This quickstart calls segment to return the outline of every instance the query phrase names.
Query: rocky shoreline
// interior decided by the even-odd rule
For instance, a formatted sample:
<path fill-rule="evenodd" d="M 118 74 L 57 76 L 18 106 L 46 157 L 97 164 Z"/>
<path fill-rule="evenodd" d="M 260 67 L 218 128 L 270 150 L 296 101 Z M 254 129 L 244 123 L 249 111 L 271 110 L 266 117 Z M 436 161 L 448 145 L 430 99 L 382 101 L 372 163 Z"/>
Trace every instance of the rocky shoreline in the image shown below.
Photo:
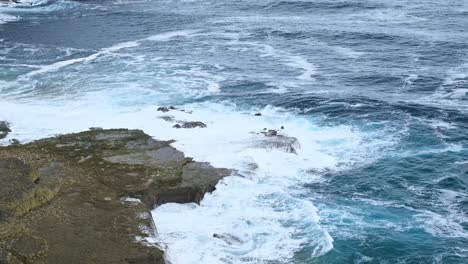
<path fill-rule="evenodd" d="M 157 141 L 139 130 L 116 129 L 108 130 L 94 129 L 86 132 L 63 135 L 26 144 L 0 147 L 0 234 L 0 263 L 166 263 L 164 249 L 154 243 L 156 231 L 150 210 L 159 205 L 170 202 L 186 203 L 200 201 L 205 193 L 213 191 L 218 181 L 232 173 L 230 170 L 214 168 L 207 163 L 196 162 L 171 146 L 172 141 Z"/>

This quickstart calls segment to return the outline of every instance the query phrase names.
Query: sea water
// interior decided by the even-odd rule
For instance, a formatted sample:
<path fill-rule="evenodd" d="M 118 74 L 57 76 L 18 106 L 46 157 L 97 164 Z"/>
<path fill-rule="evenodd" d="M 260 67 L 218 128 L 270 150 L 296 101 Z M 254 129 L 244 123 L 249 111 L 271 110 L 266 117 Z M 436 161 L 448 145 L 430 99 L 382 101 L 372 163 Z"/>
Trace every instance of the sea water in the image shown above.
<path fill-rule="evenodd" d="M 157 239 L 173 264 L 206 263 L 468 263 L 468 10 L 468 1 L 399 0 L 289 1 L 164 0 L 71 2 L 59 0 L 0 5 L 0 120 L 8 120 L 13 131 L 2 143 L 7 144 L 13 137 L 25 142 L 40 138 L 85 130 L 90 127 L 141 129 L 158 139 L 175 139 L 174 146 L 197 160 L 237 171 L 220 182 L 213 193 L 207 194 L 200 204 L 166 204 L 154 209 L 153 216 L 158 230 Z M 265 143 L 264 130 L 275 129 L 283 136 L 297 139 L 294 153 Z M 202 121 L 207 128 L 175 129 L 167 116 L 177 121 Z M 167 113 L 158 112 L 157 107 L 171 105 L 180 109 Z"/>

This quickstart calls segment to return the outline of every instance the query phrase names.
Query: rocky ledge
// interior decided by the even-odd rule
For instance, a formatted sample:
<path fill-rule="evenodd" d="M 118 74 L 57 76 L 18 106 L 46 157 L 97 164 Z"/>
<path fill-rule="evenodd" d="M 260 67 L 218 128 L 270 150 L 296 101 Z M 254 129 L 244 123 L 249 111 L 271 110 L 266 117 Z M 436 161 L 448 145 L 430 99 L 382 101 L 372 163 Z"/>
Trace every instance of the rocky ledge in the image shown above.
<path fill-rule="evenodd" d="M 45 139 L 23 145 L 0 147 L 0 263 L 149 263 L 165 263 L 164 251 L 156 245 L 147 242 L 156 233 L 150 211 L 155 206 L 168 202 L 199 202 L 205 193 L 213 191 L 217 182 L 232 172 L 225 169 L 216 169 L 206 163 L 200 163 L 185 157 L 183 153 L 170 146 L 171 141 L 157 141 L 138 130 L 114 129 L 116 130 L 94 130 Z"/>

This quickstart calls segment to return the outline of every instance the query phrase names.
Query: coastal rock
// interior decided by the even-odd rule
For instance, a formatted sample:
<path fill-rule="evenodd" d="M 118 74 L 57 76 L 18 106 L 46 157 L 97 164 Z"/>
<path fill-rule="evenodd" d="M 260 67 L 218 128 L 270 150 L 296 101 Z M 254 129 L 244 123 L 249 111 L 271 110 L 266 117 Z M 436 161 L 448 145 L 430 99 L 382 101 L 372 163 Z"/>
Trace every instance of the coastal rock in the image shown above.
<path fill-rule="evenodd" d="M 0 139 L 2 139 L 6 137 L 11 130 L 9 127 L 9 123 L 8 123 L 4 121 L 0 121 Z"/>
<path fill-rule="evenodd" d="M 160 111 L 166 113 L 164 112 L 169 112 L 171 110 L 175 110 L 177 109 L 173 106 L 168 106 L 170 107 L 158 107 L 157 111 Z"/>
<path fill-rule="evenodd" d="M 11 143 L 9 144 L 16 145 L 20 144 L 20 141 L 17 139 L 14 138 L 8 141 Z"/>
<path fill-rule="evenodd" d="M 272 129 L 269 130 L 265 132 L 260 132 L 263 134 L 268 137 L 271 137 L 278 136 L 278 131 L 274 130 L 270 130 Z"/>
<path fill-rule="evenodd" d="M 168 106 L 170 107 L 158 107 L 157 110 L 158 111 L 165 113 L 169 112 L 170 111 L 175 110 L 183 112 L 190 114 L 192 114 L 192 111 L 187 111 L 184 109 L 177 108 L 173 106 Z"/>
<path fill-rule="evenodd" d="M 264 129 L 265 131 L 260 132 L 260 134 L 264 134 L 265 138 L 258 141 L 257 144 L 260 147 L 276 149 L 289 153 L 297 154 L 297 150 L 300 149 L 300 144 L 297 138 L 283 135 L 279 134 L 278 130 L 268 129 L 270 130 Z"/>
<path fill-rule="evenodd" d="M 232 172 L 226 169 L 216 169 L 206 163 L 196 162 L 171 146 L 172 141 L 157 141 L 138 130 L 114 129 L 116 130 L 95 130 L 49 138 L 23 145 L 0 147 L 0 253 L 0 263 L 165 263 L 164 252 L 156 245 L 147 243 L 145 238 L 151 238 L 156 231 L 150 212 L 153 207 L 166 202 L 199 202 L 205 193 L 213 191 L 217 182 Z"/>
<path fill-rule="evenodd" d="M 172 116 L 161 116 L 158 118 L 162 119 L 167 122 L 174 122 L 174 117 Z"/>
<path fill-rule="evenodd" d="M 177 128 L 183 128 L 187 129 L 194 128 L 203 128 L 207 127 L 205 123 L 198 121 L 189 121 L 187 122 L 182 122 L 181 124 L 177 124 L 172 127 Z"/>
<path fill-rule="evenodd" d="M 239 245 L 244 243 L 241 239 L 233 235 L 225 233 L 221 234 L 219 234 L 215 233 L 214 235 L 213 233 L 213 237 L 224 241 L 226 244 L 231 245 Z"/>

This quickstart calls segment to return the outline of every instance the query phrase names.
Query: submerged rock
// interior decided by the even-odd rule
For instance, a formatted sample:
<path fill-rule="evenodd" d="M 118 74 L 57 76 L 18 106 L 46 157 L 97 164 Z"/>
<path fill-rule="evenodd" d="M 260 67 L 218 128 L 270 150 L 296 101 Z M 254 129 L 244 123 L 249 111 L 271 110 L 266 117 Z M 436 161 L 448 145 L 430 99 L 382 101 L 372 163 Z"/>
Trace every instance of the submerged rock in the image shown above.
<path fill-rule="evenodd" d="M 198 128 L 203 128 L 207 127 L 205 123 L 198 121 L 190 121 L 186 122 L 182 122 L 182 124 L 177 124 L 172 127 L 177 128 L 184 128 L 186 129 L 200 127 Z"/>
<path fill-rule="evenodd" d="M 17 139 L 13 138 L 14 139 L 9 140 L 10 144 L 15 145 L 19 145 L 20 143 L 21 142 Z"/>
<path fill-rule="evenodd" d="M 9 127 L 9 123 L 4 121 L 0 121 L 0 139 L 2 139 L 6 137 L 11 130 Z"/>
<path fill-rule="evenodd" d="M 297 150 L 300 149 L 300 144 L 297 138 L 284 136 L 279 135 L 275 137 L 268 140 L 264 140 L 263 143 L 265 147 L 269 148 L 276 149 L 289 153 L 297 154 Z"/>
<path fill-rule="evenodd" d="M 224 241 L 225 242 L 229 245 L 239 245 L 244 243 L 241 239 L 233 235 L 225 233 L 221 234 L 219 234 L 215 233 L 214 235 L 213 233 L 213 237 Z"/>
<path fill-rule="evenodd" d="M 225 169 L 216 169 L 206 163 L 199 163 L 185 157 L 183 153 L 170 146 L 171 141 L 157 141 L 138 130 L 115 129 L 117 130 L 95 130 L 72 134 L 41 140 L 24 145 L 0 147 L 0 263 L 165 263 L 164 252 L 157 246 L 148 244 L 145 239 L 153 236 L 156 231 L 149 209 L 166 202 L 199 202 L 205 193 L 213 191 L 217 182 L 232 172 Z M 143 202 L 125 202 L 129 199 Z"/>
<path fill-rule="evenodd" d="M 265 130 L 259 133 L 265 135 L 265 139 L 260 140 L 256 143 L 260 147 L 276 149 L 289 153 L 297 154 L 297 150 L 300 149 L 300 144 L 297 138 L 288 136 L 282 135 L 276 130 L 271 129 L 267 130 L 265 127 Z"/>
<path fill-rule="evenodd" d="M 174 120 L 175 120 L 173 116 L 161 116 L 158 118 L 162 119 L 167 122 L 174 122 Z"/>
<path fill-rule="evenodd" d="M 178 109 L 173 106 L 168 106 L 170 107 L 158 107 L 157 111 L 165 112 L 169 112 L 170 110 L 174 110 Z"/>
<path fill-rule="evenodd" d="M 271 130 L 271 129 L 265 132 L 260 132 L 263 134 L 268 137 L 271 137 L 278 136 L 278 132 L 275 130 Z"/>

